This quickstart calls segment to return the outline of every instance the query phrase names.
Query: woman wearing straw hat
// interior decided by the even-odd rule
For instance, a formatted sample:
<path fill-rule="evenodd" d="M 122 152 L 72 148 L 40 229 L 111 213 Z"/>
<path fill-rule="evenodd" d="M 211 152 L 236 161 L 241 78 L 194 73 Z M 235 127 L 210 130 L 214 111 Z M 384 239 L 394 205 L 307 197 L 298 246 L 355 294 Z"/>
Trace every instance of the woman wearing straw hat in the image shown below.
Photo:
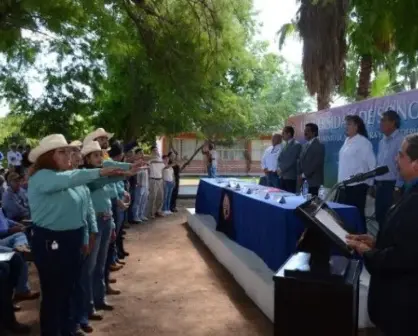
<path fill-rule="evenodd" d="M 91 192 L 91 196 L 98 226 L 98 232 L 95 247 L 92 252 L 92 258 L 96 258 L 95 268 L 93 276 L 93 294 L 94 304 L 96 309 L 111 310 L 114 308 L 106 302 L 105 297 L 106 292 L 105 275 L 105 268 L 110 241 L 115 239 L 115 223 L 112 216 L 112 206 L 111 199 L 115 194 L 115 179 L 111 181 L 96 181 L 88 184 Z M 92 141 L 84 145 L 81 152 L 83 156 L 86 170 L 95 169 L 103 165 L 103 153 L 99 143 L 96 141 Z M 126 176 L 136 174 L 139 167 L 132 165 L 131 170 L 126 173 Z M 82 325 L 80 326 L 88 332 L 92 329 Z"/>
<path fill-rule="evenodd" d="M 70 313 L 70 298 L 75 284 L 79 275 L 82 256 L 83 246 L 89 242 L 89 232 L 86 224 L 89 204 L 89 196 L 83 185 L 98 180 L 104 176 L 120 176 L 125 174 L 121 169 L 108 168 L 84 170 L 71 170 L 71 147 L 62 134 L 52 134 L 42 139 L 39 145 L 30 152 L 29 160 L 34 163 L 29 172 L 28 191 L 28 199 L 34 226 L 32 242 L 32 248 L 35 264 L 38 270 L 42 294 L 42 298 L 40 311 L 41 335 L 71 335 L 73 331 Z"/>

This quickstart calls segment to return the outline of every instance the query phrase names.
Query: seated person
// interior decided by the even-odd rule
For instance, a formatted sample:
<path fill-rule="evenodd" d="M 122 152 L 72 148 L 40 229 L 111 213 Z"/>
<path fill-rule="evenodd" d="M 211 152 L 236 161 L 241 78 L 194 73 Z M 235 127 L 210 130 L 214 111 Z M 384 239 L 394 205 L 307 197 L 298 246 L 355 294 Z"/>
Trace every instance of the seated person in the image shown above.
<path fill-rule="evenodd" d="M 28 241 L 25 232 L 25 226 L 21 224 L 11 220 L 5 217 L 1 208 L 0 211 L 0 245 L 2 246 L 9 247 L 19 252 L 30 252 Z"/>
<path fill-rule="evenodd" d="M 28 263 L 24 262 L 20 271 L 20 275 L 16 285 L 15 290 L 14 301 L 25 301 L 34 300 L 41 296 L 39 292 L 32 291 L 29 285 L 28 280 L 29 276 Z M 13 252 L 13 249 L 1 245 L 1 239 L 0 242 L 0 253 L 6 253 Z"/>
<path fill-rule="evenodd" d="M 0 262 L 0 335 L 5 335 L 7 331 L 18 334 L 29 334 L 31 329 L 27 326 L 22 324 L 17 321 L 15 316 L 12 299 L 13 295 L 13 290 L 17 285 L 21 270 L 24 263 L 23 259 L 16 253 L 9 262 Z"/>
<path fill-rule="evenodd" d="M 17 221 L 30 218 L 30 212 L 27 197 L 24 191 L 21 186 L 24 179 L 18 174 L 13 172 L 8 175 L 8 184 L 9 186 L 6 192 L 3 193 L 2 200 L 2 206 L 4 214 L 10 219 Z"/>

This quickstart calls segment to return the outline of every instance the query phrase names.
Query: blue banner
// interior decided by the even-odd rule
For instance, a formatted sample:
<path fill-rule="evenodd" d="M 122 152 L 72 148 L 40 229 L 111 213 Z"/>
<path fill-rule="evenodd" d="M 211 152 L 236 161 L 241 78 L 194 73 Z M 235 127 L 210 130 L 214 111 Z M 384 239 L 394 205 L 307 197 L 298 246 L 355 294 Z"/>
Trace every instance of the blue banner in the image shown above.
<path fill-rule="evenodd" d="M 345 139 L 345 122 L 344 120 L 346 115 L 358 115 L 364 120 L 369 134 L 369 138 L 373 144 L 375 152 L 377 152 L 378 143 L 382 136 L 380 129 L 380 121 L 382 113 L 390 109 L 398 112 L 401 118 L 401 132 L 405 135 L 418 132 L 418 90 L 414 90 L 385 97 L 371 99 L 340 107 L 321 111 L 293 116 L 288 119 L 287 125 L 291 125 L 295 128 L 296 134 L 296 138 L 303 143 L 305 138 L 303 138 L 304 128 L 307 123 L 316 123 L 319 127 L 319 136 L 326 149 L 325 166 L 325 186 L 330 187 L 337 181 L 339 151 Z"/>

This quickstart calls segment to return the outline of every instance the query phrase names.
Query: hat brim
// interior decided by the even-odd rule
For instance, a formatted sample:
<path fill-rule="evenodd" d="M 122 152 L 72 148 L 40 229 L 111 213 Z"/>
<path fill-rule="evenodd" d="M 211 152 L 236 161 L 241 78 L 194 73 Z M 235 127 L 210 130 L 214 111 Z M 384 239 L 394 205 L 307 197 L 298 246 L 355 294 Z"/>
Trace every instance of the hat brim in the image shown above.
<path fill-rule="evenodd" d="M 90 150 L 86 152 L 84 152 L 82 151 L 81 153 L 83 157 L 95 152 L 102 152 L 102 150 L 94 149 Z"/>
<path fill-rule="evenodd" d="M 85 145 L 89 143 L 91 141 L 95 141 L 97 138 L 102 137 L 106 137 L 109 141 L 114 135 L 114 133 L 104 132 L 100 132 L 94 131 L 86 136 L 83 142 L 83 145 Z"/>
<path fill-rule="evenodd" d="M 62 148 L 76 148 L 79 146 L 76 146 L 68 144 L 69 145 L 56 145 L 46 146 L 44 147 L 38 146 L 31 150 L 28 156 L 28 160 L 33 163 L 35 163 L 38 158 L 42 155 L 50 151 Z"/>

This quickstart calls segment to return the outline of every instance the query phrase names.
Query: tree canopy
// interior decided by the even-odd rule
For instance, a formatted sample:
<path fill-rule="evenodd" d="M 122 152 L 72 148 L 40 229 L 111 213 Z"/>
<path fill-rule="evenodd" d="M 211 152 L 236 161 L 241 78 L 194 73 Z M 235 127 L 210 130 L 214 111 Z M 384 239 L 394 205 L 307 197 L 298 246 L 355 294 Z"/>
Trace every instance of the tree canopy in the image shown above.
<path fill-rule="evenodd" d="M 9 0 L 0 4 L 0 34 L 5 37 L 0 42 L 0 98 L 9 103 L 13 115 L 22 116 L 21 130 L 30 137 L 39 137 L 52 132 L 62 133 L 71 139 L 83 137 L 92 127 L 102 126 L 111 129 L 124 139 L 139 138 L 144 140 L 151 139 L 157 134 L 173 134 L 194 130 L 206 137 L 228 137 L 248 135 L 278 127 L 289 114 L 307 109 L 306 94 L 300 74 L 288 75 L 283 61 L 280 57 L 266 53 L 266 45 L 255 41 L 254 37 L 257 27 L 250 0 L 145 0 L 103 0 L 81 1 Z M 36 83 L 44 89 L 40 98 L 30 95 L 30 86 Z"/>

